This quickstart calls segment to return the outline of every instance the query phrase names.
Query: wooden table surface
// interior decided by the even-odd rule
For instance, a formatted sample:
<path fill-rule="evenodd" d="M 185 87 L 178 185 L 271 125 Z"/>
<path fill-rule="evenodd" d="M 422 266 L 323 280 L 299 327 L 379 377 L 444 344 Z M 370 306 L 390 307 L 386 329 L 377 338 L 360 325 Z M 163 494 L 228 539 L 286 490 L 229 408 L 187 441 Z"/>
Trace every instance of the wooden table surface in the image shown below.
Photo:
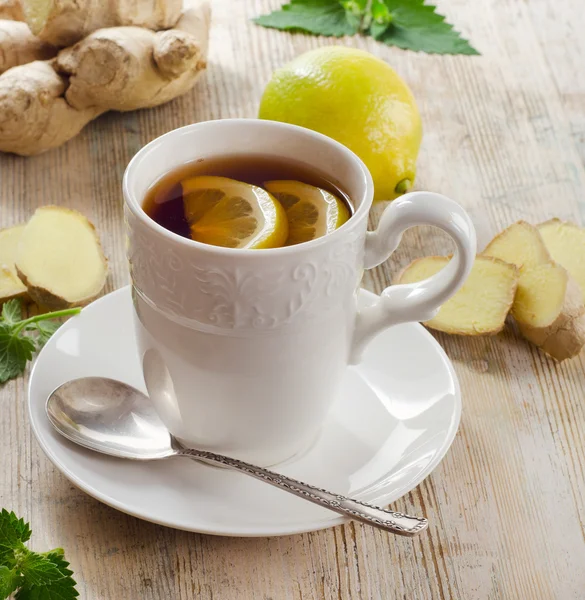
<path fill-rule="evenodd" d="M 268 539 L 229 539 L 174 531 L 129 517 L 95 501 L 71 485 L 45 457 L 30 432 L 25 405 L 26 377 L 0 387 L 0 506 L 12 509 L 32 523 L 34 548 L 64 547 L 74 569 L 83 600 L 357 599 L 457 600 L 583 600 L 585 589 L 585 355 L 559 365 L 523 341 L 512 328 L 495 337 L 469 339 L 436 335 L 455 365 L 462 386 L 464 407 L 461 428 L 447 456 L 433 474 L 392 508 L 426 515 L 431 522 L 429 532 L 413 540 L 393 537 L 367 527 L 352 524 L 310 534 Z M 409 83 L 418 101 L 425 129 L 416 186 L 454 197 L 469 210 L 477 226 L 481 245 L 499 229 L 521 218 L 535 223 L 556 215 L 585 223 L 585 15 L 580 0 L 443 0 L 439 7 L 474 42 L 482 57 L 438 57 L 400 51 L 359 38 L 340 42 L 368 49 L 389 62 Z M 255 116 L 261 92 L 273 69 L 307 49 L 334 41 L 270 31 L 251 24 L 249 18 L 279 5 L 277 0 L 215 0 L 209 70 L 191 93 L 163 107 L 127 114 L 109 113 L 88 126 L 79 137 L 59 149 L 34 158 L 0 156 L 0 227 L 25 220 L 37 206 L 56 202 L 85 212 L 98 227 L 112 265 L 108 292 L 128 283 L 123 234 L 121 179 L 126 164 L 141 146 L 166 131 L 198 120 Z M 365 286 L 379 292 L 399 268 L 416 256 L 449 251 L 445 238 L 429 229 L 409 232 L 393 258 L 365 279 Z"/>

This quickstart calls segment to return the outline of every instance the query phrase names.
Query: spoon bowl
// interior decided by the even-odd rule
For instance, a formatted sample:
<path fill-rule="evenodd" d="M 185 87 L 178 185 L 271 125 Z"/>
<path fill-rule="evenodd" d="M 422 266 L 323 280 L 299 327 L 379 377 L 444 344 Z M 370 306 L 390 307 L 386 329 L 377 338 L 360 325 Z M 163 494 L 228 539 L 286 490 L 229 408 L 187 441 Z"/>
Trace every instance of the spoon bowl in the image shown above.
<path fill-rule="evenodd" d="M 75 443 L 95 451 L 122 458 L 137 460 L 153 460 L 170 457 L 178 453 L 172 446 L 172 437 L 158 416 L 149 398 L 133 387 L 116 380 L 98 377 L 88 377 L 67 382 L 52 392 L 47 401 L 46 410 L 49 420 L 58 432 Z"/>
<path fill-rule="evenodd" d="M 202 450 L 185 448 L 172 436 L 158 416 L 147 396 L 127 384 L 111 379 L 96 377 L 88 377 L 70 381 L 55 389 L 47 400 L 46 409 L 49 420 L 58 432 L 73 442 L 89 449 L 119 458 L 138 460 L 157 460 L 177 456 L 182 456 L 202 462 L 232 469 L 253 477 L 306 500 L 348 517 L 398 535 L 413 536 L 425 530 L 429 524 L 426 519 L 395 512 L 375 506 L 301 482 L 278 473 L 229 457 Z"/>

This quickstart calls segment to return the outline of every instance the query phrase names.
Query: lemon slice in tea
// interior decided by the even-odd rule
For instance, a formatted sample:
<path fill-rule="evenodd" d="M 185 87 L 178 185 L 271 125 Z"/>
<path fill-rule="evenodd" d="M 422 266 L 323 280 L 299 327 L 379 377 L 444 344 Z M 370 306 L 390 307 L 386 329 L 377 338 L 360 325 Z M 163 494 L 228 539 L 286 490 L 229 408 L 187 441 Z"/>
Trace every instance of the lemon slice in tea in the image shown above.
<path fill-rule="evenodd" d="M 201 242 L 213 245 L 241 249 L 255 249 L 281 247 L 285 244 L 288 234 L 287 217 L 281 205 L 271 194 L 262 188 L 228 178 L 212 176 L 195 176 L 182 181 L 184 212 L 190 227 L 192 239 Z"/>
<path fill-rule="evenodd" d="M 350 215 L 349 209 L 341 199 L 326 190 L 297 181 L 289 180 L 276 180 L 265 182 L 264 186 L 282 205 L 287 214 L 289 231 L 286 245 L 293 245 L 315 239 L 324 236 L 338 228 L 349 219 Z"/>

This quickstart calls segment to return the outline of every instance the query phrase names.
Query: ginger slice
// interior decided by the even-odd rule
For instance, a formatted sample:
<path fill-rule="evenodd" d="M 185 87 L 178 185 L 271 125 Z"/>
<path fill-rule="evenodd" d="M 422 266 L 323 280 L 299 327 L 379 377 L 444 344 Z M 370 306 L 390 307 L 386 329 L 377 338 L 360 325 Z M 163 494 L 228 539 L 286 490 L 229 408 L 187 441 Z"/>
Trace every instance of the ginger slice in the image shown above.
<path fill-rule="evenodd" d="M 522 270 L 532 267 L 552 262 L 550 255 L 537 229 L 532 225 L 523 221 L 518 221 L 497 235 L 488 245 L 482 254 L 486 256 L 493 256 L 517 266 Z"/>
<path fill-rule="evenodd" d="M 25 226 L 26 225 L 17 225 L 0 231 L 0 303 L 13 298 L 24 296 L 28 290 L 19 278 L 15 266 L 15 262 L 18 244 Z"/>
<path fill-rule="evenodd" d="M 521 332 L 525 337 L 557 360 L 563 360 L 576 355 L 585 344 L 585 308 L 580 288 L 564 268 L 553 261 L 539 232 L 535 227 L 525 222 L 521 221 L 510 226 L 493 239 L 482 254 L 486 256 L 492 256 L 516 265 L 520 272 L 518 288 L 512 309 L 512 313 L 518 324 Z"/>
<path fill-rule="evenodd" d="M 520 271 L 520 278 L 516 298 L 511 312 L 517 321 L 535 327 L 543 327 L 551 325 L 560 314 L 565 296 L 568 279 L 566 271 L 552 260 L 536 227 L 521 221 L 512 225 L 495 237 L 483 252 L 483 256 L 492 256 L 516 265 Z"/>
<path fill-rule="evenodd" d="M 513 303 L 518 283 L 518 270 L 515 266 L 491 257 L 477 256 L 469 276 L 462 288 L 442 306 L 436 316 L 424 324 L 430 328 L 448 333 L 472 336 L 496 334 L 503 329 L 506 317 Z M 442 269 L 449 261 L 451 257 L 431 256 L 416 260 L 403 270 L 396 283 L 412 283 L 427 279 Z"/>
<path fill-rule="evenodd" d="M 583 296 L 579 286 L 573 278 L 569 276 L 564 301 L 560 314 L 552 325 L 548 327 L 539 328 L 518 322 L 519 329 L 523 336 L 558 361 L 568 359 L 578 355 L 585 344 L 585 308 L 583 302 Z"/>
<path fill-rule="evenodd" d="M 94 227 L 82 214 L 67 208 L 55 206 L 38 208 L 24 229 L 20 239 L 16 260 L 16 269 L 20 278 L 26 286 L 32 299 L 40 305 L 55 310 L 87 304 L 97 296 L 105 285 L 107 273 L 107 263 Z"/>
<path fill-rule="evenodd" d="M 520 277 L 518 289 L 512 310 L 512 314 L 518 322 L 535 327 L 546 327 L 551 325 L 561 313 L 567 291 L 569 276 L 566 270 L 558 264 L 551 262 L 520 270 Z"/>
<path fill-rule="evenodd" d="M 556 262 L 564 267 L 578 284 L 584 297 L 585 297 L 585 230 L 570 222 L 564 222 L 558 219 L 553 219 L 537 226 L 538 229 L 551 256 Z"/>

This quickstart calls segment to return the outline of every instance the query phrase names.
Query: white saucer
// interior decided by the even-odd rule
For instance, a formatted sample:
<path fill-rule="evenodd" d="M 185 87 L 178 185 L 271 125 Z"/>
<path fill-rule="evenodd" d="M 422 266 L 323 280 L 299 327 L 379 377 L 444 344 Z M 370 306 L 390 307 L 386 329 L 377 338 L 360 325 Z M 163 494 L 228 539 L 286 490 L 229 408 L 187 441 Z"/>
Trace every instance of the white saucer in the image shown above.
<path fill-rule="evenodd" d="M 30 376 L 29 409 L 33 432 L 47 456 L 69 480 L 96 499 L 136 517 L 178 529 L 228 536 L 269 536 L 293 534 L 325 528 L 344 522 L 344 518 L 244 475 L 177 458 L 159 462 L 143 463 L 111 458 L 77 447 L 54 432 L 44 412 L 48 394 L 66 380 L 93 375 L 120 379 L 140 389 L 145 390 L 134 339 L 129 288 L 123 288 L 95 302 L 61 328 L 41 352 Z M 453 441 L 460 419 L 461 403 L 459 385 L 450 362 L 434 338 L 419 324 L 404 324 L 384 332 L 368 347 L 362 365 L 347 370 L 345 391 L 337 401 L 319 439 L 308 452 L 275 469 L 292 477 L 381 505 L 390 504 L 415 487 L 437 466 Z M 359 302 L 370 303 L 375 295 L 362 290 Z"/>

